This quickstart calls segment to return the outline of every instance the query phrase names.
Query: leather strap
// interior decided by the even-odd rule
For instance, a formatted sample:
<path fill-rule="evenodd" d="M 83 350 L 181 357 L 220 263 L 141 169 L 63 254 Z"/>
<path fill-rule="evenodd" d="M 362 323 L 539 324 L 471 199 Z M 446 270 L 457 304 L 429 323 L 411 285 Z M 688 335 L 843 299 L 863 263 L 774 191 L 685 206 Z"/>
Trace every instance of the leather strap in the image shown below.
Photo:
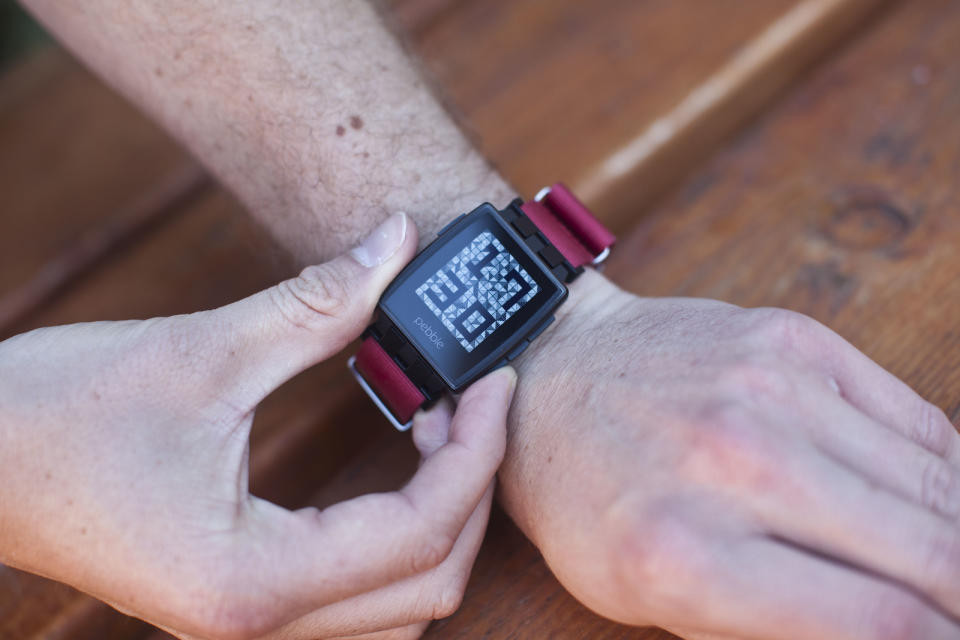
<path fill-rule="evenodd" d="M 551 270 L 557 269 L 566 274 L 565 280 L 569 282 L 577 276 L 585 265 L 599 263 L 604 259 L 615 241 L 613 234 L 560 182 L 542 190 L 534 200 L 515 203 L 536 227 L 521 233 L 529 244 L 528 237 L 538 231 L 557 250 L 552 253 L 556 260 L 550 259 L 550 247 L 539 240 L 540 247 L 537 252 Z M 397 353 L 389 353 L 380 342 L 390 336 L 390 340 L 396 340 L 399 333 L 396 328 L 381 327 L 378 321 L 369 329 L 357 355 L 350 360 L 350 366 L 362 386 L 395 427 L 403 431 L 410 428 L 413 415 L 422 405 L 440 395 L 430 380 L 438 377 L 431 371 L 429 379 L 421 372 L 411 376 L 411 368 L 423 366 L 407 362 L 412 359 L 396 348 Z M 564 260 L 570 265 L 564 269 L 557 264 Z M 425 381 L 425 386 L 415 383 L 411 378 Z M 512 223 L 520 231 L 517 220 L 513 218 Z M 514 213 L 514 218 L 524 218 L 520 213 Z M 412 350 L 412 345 L 407 345 L 406 350 Z"/>
<path fill-rule="evenodd" d="M 559 182 L 542 190 L 534 200 L 523 203 L 521 209 L 573 267 L 577 268 L 602 261 L 615 241 L 615 237 L 573 194 L 563 183 Z"/>
<path fill-rule="evenodd" d="M 409 428 L 413 415 L 426 401 L 426 397 L 393 359 L 381 346 L 374 336 L 369 336 L 362 343 L 357 355 L 351 361 L 351 366 L 363 381 L 365 390 L 372 392 L 371 397 L 384 411 L 398 429 L 405 430 Z"/>

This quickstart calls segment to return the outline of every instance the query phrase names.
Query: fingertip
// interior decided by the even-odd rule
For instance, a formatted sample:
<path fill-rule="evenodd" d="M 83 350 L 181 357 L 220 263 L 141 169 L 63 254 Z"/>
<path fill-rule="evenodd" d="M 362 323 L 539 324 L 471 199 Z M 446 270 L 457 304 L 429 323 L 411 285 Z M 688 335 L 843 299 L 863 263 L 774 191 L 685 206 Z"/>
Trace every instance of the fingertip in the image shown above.
<path fill-rule="evenodd" d="M 475 383 L 463 394 L 452 421 L 449 439 L 466 445 L 472 449 L 489 451 L 491 455 L 502 456 L 505 449 L 507 416 L 517 380 L 516 372 L 510 367 L 504 367 L 489 374 Z"/>
<path fill-rule="evenodd" d="M 489 397 L 489 400 L 496 400 L 498 405 L 509 406 L 515 392 L 518 379 L 516 371 L 510 366 L 503 366 L 482 378 L 472 385 L 464 395 L 464 400 L 468 397 L 480 396 Z"/>
<path fill-rule="evenodd" d="M 497 371 L 501 373 L 501 375 L 506 376 L 509 385 L 508 392 L 508 403 L 511 402 L 515 394 L 516 388 L 518 381 L 518 375 L 515 369 L 510 366 L 506 366 Z"/>
<path fill-rule="evenodd" d="M 453 413 L 452 401 L 445 397 L 439 400 L 436 405 L 427 410 L 418 411 L 414 417 L 413 434 L 413 440 L 416 447 L 424 459 L 431 455 L 448 441 L 451 421 Z"/>

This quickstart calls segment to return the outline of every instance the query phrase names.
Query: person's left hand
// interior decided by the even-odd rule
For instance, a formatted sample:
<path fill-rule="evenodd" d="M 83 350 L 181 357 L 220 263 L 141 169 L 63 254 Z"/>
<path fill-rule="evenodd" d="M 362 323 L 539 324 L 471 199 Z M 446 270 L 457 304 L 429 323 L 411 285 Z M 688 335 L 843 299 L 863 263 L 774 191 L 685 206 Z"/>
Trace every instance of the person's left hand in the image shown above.
<path fill-rule="evenodd" d="M 88 323 L 37 330 L 0 343 L 0 561 L 70 584 L 184 638 L 317 638 L 378 632 L 376 638 L 417 638 L 430 620 L 450 614 L 458 605 L 487 522 L 495 472 L 503 456 L 506 414 L 516 377 L 509 369 L 496 372 L 467 389 L 454 416 L 446 404 L 418 417 L 414 436 L 424 460 L 414 478 L 398 492 L 363 496 L 320 511 L 312 508 L 291 512 L 248 494 L 248 435 L 258 403 L 287 378 L 341 350 L 363 330 L 381 292 L 416 251 L 416 232 L 403 215 L 391 218 L 361 247 L 328 263 L 308 268 L 297 278 L 223 308 L 189 315 L 140 321 Z"/>
<path fill-rule="evenodd" d="M 571 287 L 571 302 L 560 309 L 556 323 L 517 362 L 523 378 L 511 415 L 514 430 L 500 475 L 502 499 L 564 586 L 595 612 L 626 624 L 657 625 L 690 639 L 864 640 L 895 639 L 957 640 L 960 630 L 960 437 L 945 414 L 821 323 L 783 309 L 744 309 L 717 301 L 686 298 L 639 298 L 619 289 L 596 272 L 589 271 Z"/>

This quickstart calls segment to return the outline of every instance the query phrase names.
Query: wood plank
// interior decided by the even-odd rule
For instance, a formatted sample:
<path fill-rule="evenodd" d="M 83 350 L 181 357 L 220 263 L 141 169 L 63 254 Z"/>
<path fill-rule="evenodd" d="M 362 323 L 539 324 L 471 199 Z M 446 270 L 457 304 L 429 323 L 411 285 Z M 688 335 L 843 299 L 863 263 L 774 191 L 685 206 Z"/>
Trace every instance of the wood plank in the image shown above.
<path fill-rule="evenodd" d="M 0 333 L 106 254 L 154 220 L 169 212 L 168 204 L 193 192 L 204 180 L 194 161 L 136 110 L 81 69 L 77 63 L 57 48 L 48 46 L 0 78 L 0 190 L 4 195 L 0 217 L 4 229 L 0 237 Z"/>
<path fill-rule="evenodd" d="M 45 260 L 29 278 L 0 296 L 0 339 L 15 333 L 17 324 L 51 299 L 111 253 L 150 229 L 165 217 L 174 214 L 181 206 L 209 186 L 209 180 L 203 170 L 195 163 L 185 163 L 169 175 L 160 177 L 158 182 L 126 205 L 114 211 L 104 211 L 104 216 L 72 242 Z"/>
<path fill-rule="evenodd" d="M 459 4 L 460 0 L 385 0 L 383 15 L 391 22 L 391 26 L 414 40 L 433 27 L 436 22 L 446 12 L 453 9 Z"/>
<path fill-rule="evenodd" d="M 632 137 L 625 137 L 621 144 L 593 165 L 585 168 L 573 181 L 576 192 L 605 214 L 613 227 L 623 229 L 657 198 L 684 177 L 726 138 L 746 124 L 825 53 L 841 45 L 884 4 L 884 0 L 805 0 L 798 3 L 737 52 L 721 67 L 694 87 L 681 101 L 655 120 L 647 124 Z"/>
<path fill-rule="evenodd" d="M 622 244 L 609 272 L 629 289 L 645 295 L 707 296 L 747 306 L 775 305 L 795 309 L 820 319 L 949 413 L 956 423 L 960 417 L 960 340 L 955 321 L 960 311 L 960 195 L 955 174 L 960 163 L 960 122 L 955 118 L 960 101 L 960 5 L 949 0 L 918 0 L 898 6 L 868 35 L 819 72 L 695 176 Z"/>
<path fill-rule="evenodd" d="M 544 3 L 533 0 L 473 0 L 447 10 L 414 45 L 477 137 L 483 150 L 523 193 L 531 195 L 542 185 L 560 177 L 577 188 L 608 222 L 622 231 L 660 194 L 710 153 L 716 145 L 750 119 L 780 91 L 884 4 L 881 0 L 702 0 L 694 2 L 607 0 L 585 3 L 572 0 Z"/>

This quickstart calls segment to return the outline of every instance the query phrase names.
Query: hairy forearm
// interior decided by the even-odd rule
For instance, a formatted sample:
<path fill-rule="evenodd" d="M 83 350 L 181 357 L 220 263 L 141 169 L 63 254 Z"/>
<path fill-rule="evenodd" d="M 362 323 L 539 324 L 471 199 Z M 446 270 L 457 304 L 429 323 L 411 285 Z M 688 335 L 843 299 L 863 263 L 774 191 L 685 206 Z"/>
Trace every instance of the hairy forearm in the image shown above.
<path fill-rule="evenodd" d="M 432 94 L 418 70 L 372 5 L 358 0 L 327 0 L 316 4 L 286 0 L 268 3 L 239 3 L 222 0 L 173 0 L 161 3 L 106 0 L 70 4 L 52 0 L 25 0 L 25 4 L 83 60 L 171 131 L 245 202 L 250 211 L 303 263 L 316 262 L 341 252 L 392 211 L 406 211 L 417 223 L 425 240 L 447 220 L 485 200 L 504 205 L 512 191 L 474 148 Z"/>

